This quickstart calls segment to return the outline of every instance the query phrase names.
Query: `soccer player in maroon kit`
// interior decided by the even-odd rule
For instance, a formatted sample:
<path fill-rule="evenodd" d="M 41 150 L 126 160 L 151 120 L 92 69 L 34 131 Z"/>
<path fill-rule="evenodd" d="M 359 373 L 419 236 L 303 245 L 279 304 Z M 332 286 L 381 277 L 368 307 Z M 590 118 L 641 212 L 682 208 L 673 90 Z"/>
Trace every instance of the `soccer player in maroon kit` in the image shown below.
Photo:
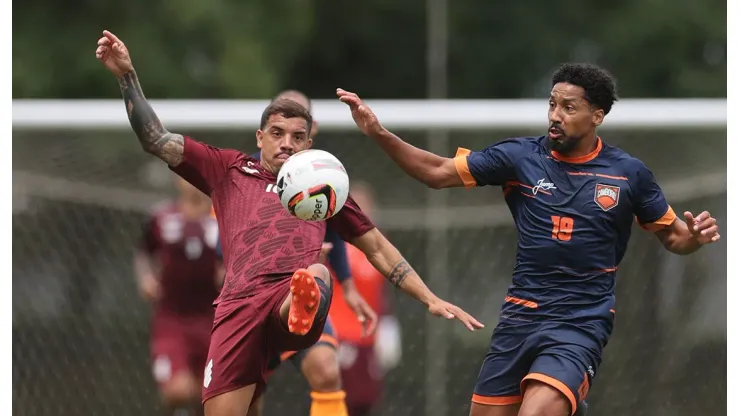
<path fill-rule="evenodd" d="M 208 358 L 204 376 L 203 402 L 206 416 L 242 416 L 246 414 L 256 391 L 264 386 L 264 374 L 270 358 L 281 351 L 297 351 L 311 346 L 318 340 L 326 320 L 331 299 L 331 278 L 326 267 L 317 262 L 327 226 L 365 253 L 369 261 L 395 285 L 425 305 L 433 315 L 459 320 L 471 331 L 484 326 L 461 309 L 434 295 L 398 251 L 377 229 L 350 198 L 339 212 L 328 221 L 316 222 L 301 221 L 286 212 L 273 189 L 280 166 L 293 154 L 310 147 L 311 116 L 303 106 L 291 100 L 277 100 L 264 110 L 256 137 L 262 160 L 256 160 L 240 151 L 216 148 L 166 130 L 145 98 L 125 45 L 112 33 L 105 30 L 96 50 L 96 56 L 118 79 L 131 125 L 145 151 L 165 161 L 172 170 L 211 197 L 218 218 L 226 275 L 222 291 L 217 300 Z"/>
<path fill-rule="evenodd" d="M 213 301 L 217 298 L 221 279 L 217 271 L 218 260 L 215 251 L 218 239 L 218 226 L 215 219 L 210 216 L 211 202 L 206 195 L 179 177 L 177 183 L 179 194 L 177 200 L 157 208 L 145 227 L 143 243 L 135 255 L 134 262 L 140 294 L 153 303 L 154 309 L 151 326 L 151 339 L 150 343 L 153 374 L 159 388 L 166 414 L 171 415 L 179 409 L 187 409 L 197 413 L 202 411 L 199 401 L 203 370 L 206 363 L 213 317 Z"/>

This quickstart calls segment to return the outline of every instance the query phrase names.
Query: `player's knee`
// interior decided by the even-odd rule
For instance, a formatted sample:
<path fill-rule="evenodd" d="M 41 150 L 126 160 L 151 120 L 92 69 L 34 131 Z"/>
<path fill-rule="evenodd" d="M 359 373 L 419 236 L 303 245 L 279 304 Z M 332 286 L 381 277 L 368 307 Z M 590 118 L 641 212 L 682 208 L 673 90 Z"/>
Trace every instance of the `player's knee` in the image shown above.
<path fill-rule="evenodd" d="M 571 405 L 569 400 L 565 395 L 555 388 L 545 383 L 534 380 L 528 380 L 523 402 L 519 411 L 518 416 L 571 416 Z"/>
<path fill-rule="evenodd" d="M 200 391 L 199 384 L 193 375 L 188 373 L 178 373 L 162 386 L 161 391 L 162 399 L 167 406 L 172 407 L 178 407 L 186 405 L 199 401 L 200 397 Z"/>
<path fill-rule="evenodd" d="M 330 273 L 327 267 L 322 264 L 317 263 L 310 265 L 307 269 L 312 275 L 323 280 L 327 285 L 330 285 L 331 277 Z"/>
<path fill-rule="evenodd" d="M 341 389 L 341 383 L 340 370 L 336 352 L 333 348 L 323 345 L 319 345 L 311 348 L 311 349 L 302 362 L 301 369 L 313 391 L 320 392 L 331 392 Z"/>

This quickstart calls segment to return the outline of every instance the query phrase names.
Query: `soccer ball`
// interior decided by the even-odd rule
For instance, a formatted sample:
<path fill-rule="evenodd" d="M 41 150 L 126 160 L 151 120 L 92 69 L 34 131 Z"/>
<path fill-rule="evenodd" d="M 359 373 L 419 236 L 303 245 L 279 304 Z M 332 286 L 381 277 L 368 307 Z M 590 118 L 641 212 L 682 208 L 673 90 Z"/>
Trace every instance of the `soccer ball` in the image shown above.
<path fill-rule="evenodd" d="M 283 207 L 292 215 L 302 220 L 311 221 L 322 221 L 330 218 L 340 211 L 344 205 L 348 196 L 349 179 L 345 169 L 340 161 L 330 153 L 322 150 L 309 149 L 297 153 L 288 158 L 278 173 L 277 192 Z"/>

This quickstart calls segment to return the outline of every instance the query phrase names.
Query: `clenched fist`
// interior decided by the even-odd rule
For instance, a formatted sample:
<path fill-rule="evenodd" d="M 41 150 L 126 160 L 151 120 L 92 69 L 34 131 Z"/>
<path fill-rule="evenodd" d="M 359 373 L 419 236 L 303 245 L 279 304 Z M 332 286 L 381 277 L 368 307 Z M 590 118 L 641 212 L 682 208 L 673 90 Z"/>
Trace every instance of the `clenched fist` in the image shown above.
<path fill-rule="evenodd" d="M 112 72 L 116 77 L 120 77 L 125 74 L 133 71 L 133 65 L 128 51 L 124 43 L 117 37 L 109 31 L 103 30 L 103 36 L 97 41 L 96 58 L 102 62 L 108 70 Z"/>

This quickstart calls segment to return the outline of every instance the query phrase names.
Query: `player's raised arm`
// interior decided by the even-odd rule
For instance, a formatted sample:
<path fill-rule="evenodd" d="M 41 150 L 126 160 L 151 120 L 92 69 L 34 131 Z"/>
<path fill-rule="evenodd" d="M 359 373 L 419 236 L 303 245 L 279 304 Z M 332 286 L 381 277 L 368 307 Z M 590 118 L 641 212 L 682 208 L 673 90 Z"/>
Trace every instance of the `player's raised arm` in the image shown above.
<path fill-rule="evenodd" d="M 361 236 L 354 239 L 350 242 L 363 252 L 371 264 L 386 277 L 389 282 L 425 305 L 431 314 L 451 319 L 456 318 L 472 331 L 482 328 L 484 325 L 460 308 L 439 298 L 430 290 L 397 249 L 380 232 L 376 227 Z"/>
<path fill-rule="evenodd" d="M 124 43 L 112 33 L 106 30 L 98 41 L 96 56 L 117 78 L 122 93 L 130 123 L 144 150 L 158 157 L 173 167 L 177 166 L 183 161 L 184 143 L 184 137 L 166 130 L 147 101 L 144 95 L 128 51 Z"/>
<path fill-rule="evenodd" d="M 341 101 L 349 106 L 354 120 L 363 133 L 375 140 L 391 159 L 409 175 L 428 186 L 435 189 L 465 186 L 464 182 L 457 170 L 454 159 L 443 157 L 413 146 L 405 142 L 397 136 L 384 128 L 370 108 L 355 94 L 341 89 L 337 89 L 337 95 Z"/>

